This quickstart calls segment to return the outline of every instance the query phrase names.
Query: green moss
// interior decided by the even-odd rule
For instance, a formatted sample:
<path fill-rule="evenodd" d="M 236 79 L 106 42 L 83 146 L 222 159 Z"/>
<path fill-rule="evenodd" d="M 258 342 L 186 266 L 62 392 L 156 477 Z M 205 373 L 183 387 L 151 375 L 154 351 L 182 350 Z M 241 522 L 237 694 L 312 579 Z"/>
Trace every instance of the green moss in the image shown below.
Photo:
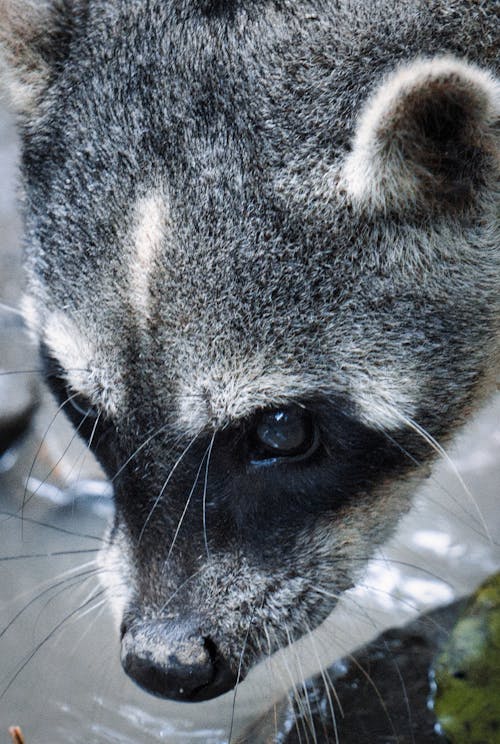
<path fill-rule="evenodd" d="M 436 716 L 443 731 L 452 744 L 500 744 L 500 572 L 492 577 L 479 588 L 452 631 L 450 638 L 434 667 L 436 690 L 434 703 Z"/>

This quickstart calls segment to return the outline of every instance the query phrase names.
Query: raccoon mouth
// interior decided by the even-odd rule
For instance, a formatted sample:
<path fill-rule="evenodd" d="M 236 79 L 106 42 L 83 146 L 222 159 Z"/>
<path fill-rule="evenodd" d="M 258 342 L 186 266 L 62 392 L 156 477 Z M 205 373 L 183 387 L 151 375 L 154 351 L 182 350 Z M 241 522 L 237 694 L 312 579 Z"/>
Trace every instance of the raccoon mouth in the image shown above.
<path fill-rule="evenodd" d="M 182 702 L 200 702 L 212 699 L 232 690 L 243 677 L 240 670 L 236 674 L 229 662 L 221 653 L 216 643 L 209 637 L 204 637 L 194 628 L 184 621 L 172 623 L 150 622 L 130 626 L 122 625 L 121 661 L 125 672 L 141 689 L 157 697 Z"/>

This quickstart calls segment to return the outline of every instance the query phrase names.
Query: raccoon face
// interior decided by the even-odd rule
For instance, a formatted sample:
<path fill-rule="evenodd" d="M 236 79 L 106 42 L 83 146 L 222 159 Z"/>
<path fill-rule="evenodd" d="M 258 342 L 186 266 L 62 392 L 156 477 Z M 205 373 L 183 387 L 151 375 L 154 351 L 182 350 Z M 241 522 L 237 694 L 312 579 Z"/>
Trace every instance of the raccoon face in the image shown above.
<path fill-rule="evenodd" d="M 212 17 L 204 5 L 180 18 L 177 3 L 145 3 L 140 18 L 133 3 L 100 3 L 41 7 L 37 34 L 25 23 L 13 44 L 14 21 L 3 34 L 11 86 L 23 116 L 23 158 L 28 272 L 27 317 L 40 345 L 48 380 L 62 406 L 104 466 L 115 487 L 116 515 L 102 559 L 102 574 L 120 622 L 123 667 L 132 678 L 152 694 L 184 701 L 208 700 L 236 686 L 256 660 L 298 637 L 323 620 L 409 506 L 409 493 L 453 430 L 491 389 L 499 328 L 498 137 L 499 87 L 492 75 L 449 56 L 388 65 L 372 80 L 357 58 L 328 40 L 333 21 L 304 24 L 300 14 L 280 19 L 268 11 Z M 323 51 L 306 71 L 316 82 L 317 95 L 305 95 L 298 70 L 306 47 Z M 394 41 L 374 38 L 374 54 L 385 48 L 390 61 Z"/>

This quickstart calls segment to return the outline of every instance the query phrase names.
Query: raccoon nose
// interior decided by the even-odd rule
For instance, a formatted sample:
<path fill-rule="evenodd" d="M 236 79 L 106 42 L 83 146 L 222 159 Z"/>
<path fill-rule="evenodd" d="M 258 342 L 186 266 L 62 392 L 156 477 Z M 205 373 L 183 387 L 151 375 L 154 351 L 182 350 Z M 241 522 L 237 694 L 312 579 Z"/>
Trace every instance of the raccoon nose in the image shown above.
<path fill-rule="evenodd" d="M 150 622 L 123 628 L 121 659 L 123 668 L 129 677 L 145 691 L 160 697 L 178 701 L 197 702 L 212 699 L 234 688 L 237 682 L 237 675 L 232 671 L 228 662 L 223 658 L 214 642 L 209 638 L 202 636 L 198 628 L 187 623 L 179 622 L 172 623 Z"/>

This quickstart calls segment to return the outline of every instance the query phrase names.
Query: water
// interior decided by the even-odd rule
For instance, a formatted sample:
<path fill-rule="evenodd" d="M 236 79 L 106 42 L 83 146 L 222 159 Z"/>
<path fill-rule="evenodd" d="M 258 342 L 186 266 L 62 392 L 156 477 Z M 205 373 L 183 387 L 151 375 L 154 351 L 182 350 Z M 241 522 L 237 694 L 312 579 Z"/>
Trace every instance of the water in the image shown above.
<path fill-rule="evenodd" d="M 70 428 L 60 421 L 46 431 L 55 410 L 44 401 L 32 434 L 22 447 L 5 453 L 0 462 L 0 558 L 34 554 L 39 557 L 0 561 L 0 742 L 10 725 L 21 725 L 28 744 L 134 744 L 149 742 L 220 744 L 227 740 L 234 711 L 234 737 L 285 693 L 292 683 L 340 657 L 389 626 L 406 622 L 419 612 L 466 593 L 500 565 L 498 495 L 500 479 L 500 398 L 468 428 L 453 454 L 453 462 L 442 463 L 434 477 L 421 488 L 411 514 L 405 518 L 395 538 L 372 560 L 360 585 L 346 596 L 329 619 L 313 634 L 254 670 L 236 692 L 197 706 L 156 700 L 135 687 L 121 671 L 117 631 L 92 572 L 92 562 L 113 508 L 108 491 L 95 464 L 76 441 Z M 12 188 L 0 189 L 0 301 L 15 303 L 19 294 L 20 261 L 18 247 L 19 226 L 14 214 Z M 34 369 L 34 357 L 8 312 L 0 312 L 0 366 L 12 369 Z M 12 184 L 15 160 L 15 139 L 6 115 L 0 111 L 0 182 Z M 0 386 L 0 404 L 31 387 L 34 375 L 20 375 L 13 393 Z M 24 497 L 29 498 L 21 514 L 21 508 Z"/>

